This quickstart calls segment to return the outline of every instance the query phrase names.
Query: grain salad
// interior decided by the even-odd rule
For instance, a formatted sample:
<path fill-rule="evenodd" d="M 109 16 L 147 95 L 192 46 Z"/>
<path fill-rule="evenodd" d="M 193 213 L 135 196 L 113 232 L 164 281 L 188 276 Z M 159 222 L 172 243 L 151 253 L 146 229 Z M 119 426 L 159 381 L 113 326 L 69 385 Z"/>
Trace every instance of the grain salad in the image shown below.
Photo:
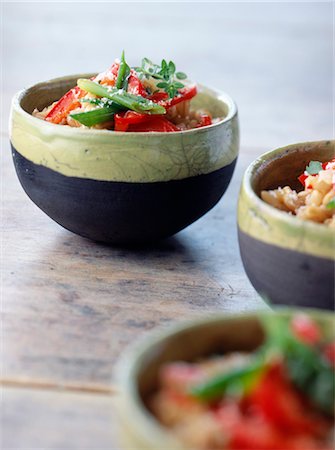
<path fill-rule="evenodd" d="M 333 448 L 335 343 L 328 331 L 322 329 L 310 315 L 298 313 L 291 318 L 275 317 L 263 319 L 265 338 L 263 344 L 252 353 L 239 353 L 233 352 L 222 355 L 212 355 L 195 362 L 173 361 L 162 365 L 159 374 L 159 387 L 150 400 L 150 409 L 160 423 L 183 442 L 184 448 L 198 450 L 329 450 Z"/>
<path fill-rule="evenodd" d="M 324 163 L 317 161 L 311 161 L 305 170 L 303 174 L 299 176 L 299 182 L 303 185 L 304 189 L 299 192 L 288 186 L 280 187 L 273 190 L 263 190 L 260 197 L 266 202 L 276 208 L 294 215 L 301 219 L 324 224 L 335 228 L 335 159 Z"/>
<path fill-rule="evenodd" d="M 174 62 L 168 62 L 163 59 L 160 64 L 155 64 L 147 58 L 143 59 L 140 67 L 130 67 L 127 63 L 123 52 L 120 60 L 116 60 L 107 70 L 89 79 L 78 79 L 77 85 L 64 94 L 62 98 L 40 111 L 34 109 L 33 116 L 51 123 L 73 127 L 86 127 L 96 129 L 104 129 L 127 132 L 170 132 L 181 131 L 210 125 L 221 120 L 213 117 L 207 110 L 192 110 L 191 105 L 191 99 L 197 95 L 197 86 L 189 80 L 185 73 L 177 71 Z"/>

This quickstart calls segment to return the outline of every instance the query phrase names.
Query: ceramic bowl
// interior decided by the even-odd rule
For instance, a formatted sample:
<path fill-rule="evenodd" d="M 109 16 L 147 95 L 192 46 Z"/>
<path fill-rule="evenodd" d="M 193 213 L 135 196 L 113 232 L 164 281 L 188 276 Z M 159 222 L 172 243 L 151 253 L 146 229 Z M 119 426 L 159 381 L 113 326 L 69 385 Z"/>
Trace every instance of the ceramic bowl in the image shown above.
<path fill-rule="evenodd" d="M 295 216 L 279 210 L 262 201 L 259 195 L 262 190 L 273 189 L 287 185 L 300 190 L 297 178 L 303 172 L 310 160 L 327 161 L 334 157 L 335 151 L 334 141 L 315 142 L 295 144 L 266 153 L 251 164 L 245 173 L 242 183 L 238 206 L 238 228 L 240 251 L 245 270 L 251 282 L 260 295 L 274 303 L 332 309 L 334 308 L 334 282 L 335 236 L 334 231 L 325 225 L 299 219 Z"/>
<path fill-rule="evenodd" d="M 224 118 L 220 122 L 206 127 L 174 133 L 155 133 L 113 132 L 106 130 L 80 129 L 51 124 L 30 115 L 35 108 L 41 109 L 58 99 L 68 90 L 75 85 L 78 78 L 92 76 L 92 74 L 80 74 L 41 83 L 20 92 L 13 98 L 10 136 L 15 167 L 19 179 L 24 189 L 33 202 L 49 216 L 68 230 L 93 240 L 114 243 L 138 243 L 157 240 L 174 234 L 198 219 L 217 203 L 225 191 L 232 176 L 238 152 L 239 136 L 236 105 L 228 95 L 202 86 L 193 101 L 194 106 L 208 109 L 214 116 Z"/>
<path fill-rule="evenodd" d="M 252 351 L 260 345 L 264 338 L 260 316 L 272 314 L 289 317 L 296 311 L 293 310 L 272 311 L 229 316 L 222 314 L 203 319 L 190 321 L 172 327 L 167 330 L 149 334 L 145 340 L 132 346 L 123 356 L 116 369 L 116 379 L 119 390 L 117 397 L 116 406 L 119 414 L 120 430 L 119 437 L 122 448 L 141 450 L 155 450 L 159 449 L 174 450 L 185 450 L 185 446 L 155 419 L 148 406 L 148 400 L 158 387 L 158 376 L 159 368 L 165 363 L 173 361 L 191 361 L 208 356 L 233 351 Z M 320 311 L 310 311 L 314 318 L 330 335 L 334 336 L 335 319 L 333 314 Z"/>

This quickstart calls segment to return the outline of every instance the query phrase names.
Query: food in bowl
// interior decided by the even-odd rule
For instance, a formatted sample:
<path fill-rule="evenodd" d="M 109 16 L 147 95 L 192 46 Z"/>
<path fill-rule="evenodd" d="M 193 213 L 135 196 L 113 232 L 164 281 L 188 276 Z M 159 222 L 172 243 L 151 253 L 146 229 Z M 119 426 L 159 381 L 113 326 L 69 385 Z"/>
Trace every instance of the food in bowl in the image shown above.
<path fill-rule="evenodd" d="M 265 335 L 262 345 L 252 352 L 231 352 L 220 356 L 203 358 L 196 362 L 167 362 L 161 366 L 159 373 L 159 388 L 151 397 L 149 405 L 156 418 L 180 440 L 184 443 L 185 448 L 226 450 L 233 449 L 268 449 L 297 449 L 301 450 L 324 449 L 331 449 L 333 441 L 335 343 L 332 336 L 307 314 L 298 313 L 289 318 L 284 316 L 268 315 L 264 317 L 262 322 Z"/>
<path fill-rule="evenodd" d="M 261 197 L 264 201 L 278 209 L 288 212 L 304 220 L 310 220 L 330 226 L 335 228 L 335 158 L 330 161 L 322 163 L 318 161 L 310 161 L 303 174 L 299 175 L 299 180 L 304 188 L 300 193 L 288 186 L 282 187 L 272 190 L 261 190 Z"/>
<path fill-rule="evenodd" d="M 224 93 L 198 84 L 196 94 L 191 100 L 192 108 L 198 111 L 207 109 L 213 118 L 222 118 L 216 123 L 179 132 L 115 132 L 108 129 L 96 129 L 87 126 L 77 127 L 56 124 L 33 116 L 33 110 L 41 111 L 61 98 L 77 84 L 78 79 L 92 80 L 97 74 L 90 73 L 66 76 L 42 82 L 17 93 L 12 102 L 10 129 L 10 138 L 15 169 L 22 186 L 34 203 L 55 221 L 72 232 L 96 241 L 117 244 L 141 244 L 158 241 L 176 233 L 200 218 L 218 202 L 226 190 L 233 173 L 239 149 L 239 130 L 237 108 L 230 96 Z"/>
<path fill-rule="evenodd" d="M 118 131 L 147 132 L 173 132 L 206 126 L 218 121 L 219 118 L 212 119 L 211 115 L 208 111 L 191 109 L 190 100 L 197 95 L 197 86 L 189 81 L 186 74 L 182 72 L 176 72 L 176 66 L 172 61 L 168 62 L 163 59 L 160 65 L 155 64 L 147 58 L 143 58 L 141 67 L 129 67 L 123 51 L 120 61 L 116 60 L 109 69 L 89 79 L 79 79 L 76 86 L 72 88 L 57 101 L 46 107 L 40 112 L 37 108 L 33 112 L 34 116 L 52 123 L 74 127 L 85 127 Z"/>
<path fill-rule="evenodd" d="M 241 186 L 238 205 L 238 230 L 240 253 L 247 276 L 259 294 L 267 301 L 279 304 L 321 308 L 334 310 L 335 240 L 334 228 L 309 220 L 302 220 L 293 214 L 282 211 L 270 205 L 261 198 L 261 192 L 274 190 L 281 186 L 289 186 L 297 192 L 301 190 L 300 178 L 304 167 L 309 166 L 310 161 L 320 161 L 325 164 L 334 158 L 335 142 L 330 140 L 315 142 L 298 143 L 273 150 L 258 157 L 245 172 Z"/>

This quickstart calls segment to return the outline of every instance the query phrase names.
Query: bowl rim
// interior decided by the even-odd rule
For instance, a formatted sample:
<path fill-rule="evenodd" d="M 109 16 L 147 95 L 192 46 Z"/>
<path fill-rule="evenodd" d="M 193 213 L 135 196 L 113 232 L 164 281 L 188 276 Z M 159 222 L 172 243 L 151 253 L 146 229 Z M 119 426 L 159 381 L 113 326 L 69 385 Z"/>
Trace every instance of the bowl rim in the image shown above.
<path fill-rule="evenodd" d="M 164 428 L 142 403 L 137 389 L 136 376 L 141 366 L 141 362 L 146 355 L 172 336 L 175 336 L 185 331 L 206 325 L 225 323 L 237 320 L 248 320 L 257 319 L 269 315 L 290 316 L 296 313 L 306 313 L 318 318 L 335 322 L 335 313 L 314 308 L 302 308 L 283 306 L 278 306 L 271 308 L 264 304 L 268 308 L 232 313 L 220 312 L 214 315 L 213 314 L 181 321 L 153 331 L 146 332 L 138 341 L 130 343 L 121 358 L 118 359 L 115 369 L 115 379 L 121 395 L 117 402 L 119 416 L 128 411 L 135 420 L 132 420 L 132 430 L 136 428 L 137 436 L 141 436 L 144 441 L 148 435 L 151 436 L 150 442 L 156 442 L 163 439 L 170 439 L 178 449 L 181 443 L 169 430 L 168 428 Z"/>
<path fill-rule="evenodd" d="M 183 135 L 198 132 L 202 132 L 206 130 L 216 128 L 221 125 L 230 121 L 238 114 L 237 104 L 230 95 L 225 92 L 200 83 L 196 83 L 197 87 L 207 89 L 214 93 L 217 99 L 228 107 L 228 112 L 226 117 L 216 123 L 202 127 L 172 132 L 138 132 L 118 131 L 102 129 L 96 129 L 77 127 L 71 127 L 65 125 L 61 126 L 62 132 L 76 136 L 82 136 L 96 134 L 100 136 L 104 135 L 109 136 L 122 136 L 126 135 L 135 136 L 152 136 Z M 88 78 L 97 74 L 95 73 L 81 73 L 79 74 L 72 74 L 50 79 L 33 84 L 28 87 L 16 92 L 13 97 L 11 109 L 15 110 L 28 120 L 32 120 L 35 125 L 38 124 L 47 129 L 56 131 L 59 127 L 59 124 L 54 124 L 40 119 L 25 111 L 21 105 L 22 100 L 32 90 L 41 86 L 54 84 L 71 79 Z"/>
<path fill-rule="evenodd" d="M 326 140 L 301 142 L 273 149 L 260 155 L 247 167 L 242 180 L 242 186 L 246 194 L 259 210 L 273 217 L 282 223 L 286 223 L 290 226 L 296 228 L 302 228 L 308 231 L 320 233 L 326 236 L 330 236 L 333 235 L 333 230 L 322 223 L 318 223 L 310 220 L 305 220 L 301 219 L 296 216 L 280 210 L 262 200 L 256 193 L 252 186 L 253 179 L 258 168 L 266 162 L 275 161 L 281 155 L 297 149 L 298 148 L 309 147 L 323 144 L 325 145 L 329 143 L 335 145 L 335 140 L 330 139 Z"/>

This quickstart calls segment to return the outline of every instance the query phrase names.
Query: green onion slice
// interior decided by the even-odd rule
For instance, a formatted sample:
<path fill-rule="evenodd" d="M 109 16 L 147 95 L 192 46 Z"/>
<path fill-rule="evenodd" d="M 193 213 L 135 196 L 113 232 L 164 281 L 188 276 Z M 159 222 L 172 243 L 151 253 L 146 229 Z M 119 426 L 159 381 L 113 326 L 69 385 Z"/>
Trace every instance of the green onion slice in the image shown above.
<path fill-rule="evenodd" d="M 111 100 L 115 103 L 123 107 L 140 113 L 149 114 L 165 114 L 166 112 L 164 107 L 142 97 L 131 94 L 123 90 L 115 88 L 103 86 L 96 82 L 86 79 L 78 79 L 78 86 L 85 91 L 99 97 L 106 98 Z"/>

